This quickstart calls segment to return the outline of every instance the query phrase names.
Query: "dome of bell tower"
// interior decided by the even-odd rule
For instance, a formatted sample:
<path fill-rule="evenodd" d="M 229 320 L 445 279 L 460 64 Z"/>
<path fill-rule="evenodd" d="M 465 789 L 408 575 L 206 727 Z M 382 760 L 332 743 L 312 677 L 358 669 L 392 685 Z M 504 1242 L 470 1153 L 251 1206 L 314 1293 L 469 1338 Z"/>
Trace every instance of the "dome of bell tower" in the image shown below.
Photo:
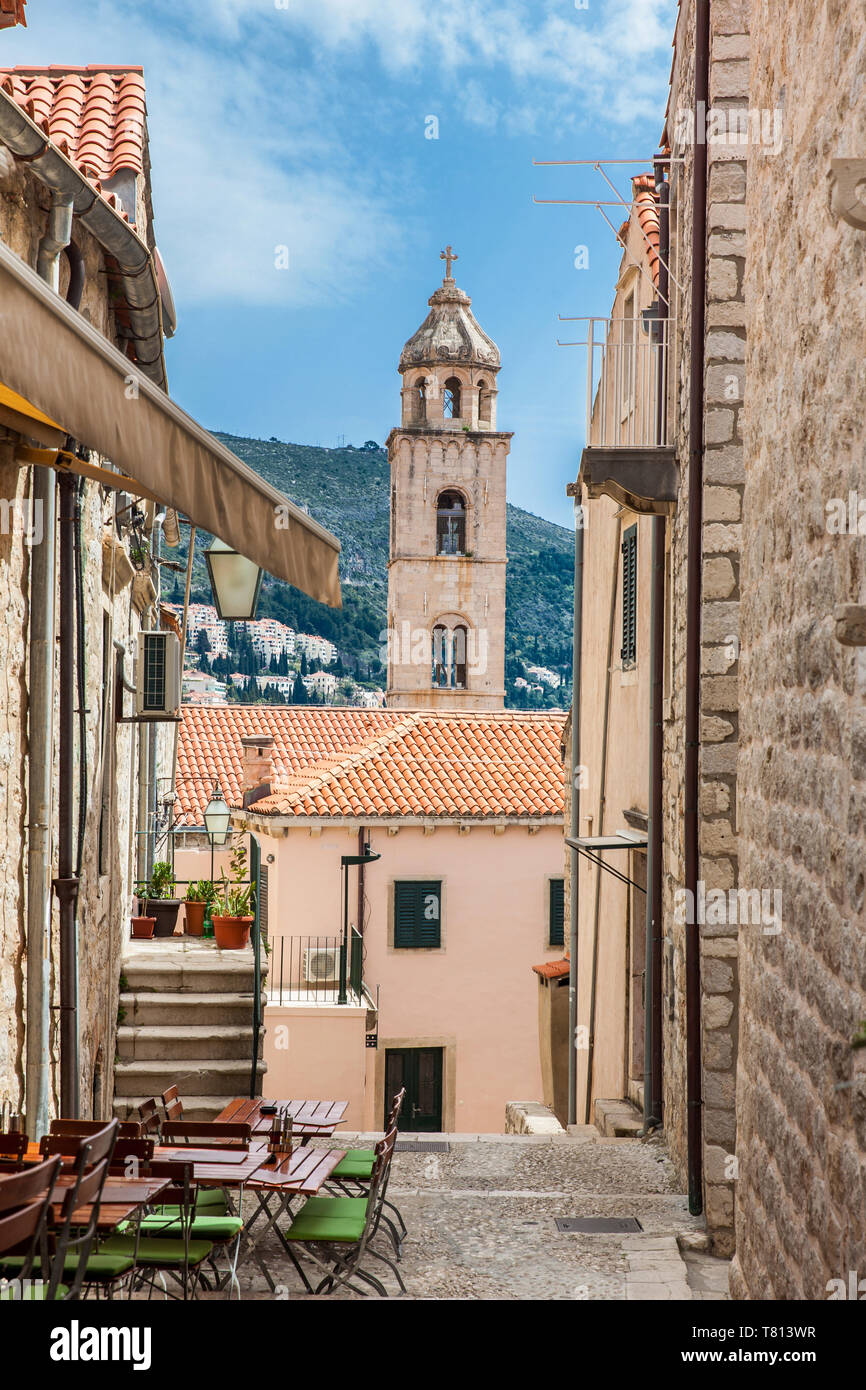
<path fill-rule="evenodd" d="M 480 326 L 471 311 L 471 299 L 456 283 L 451 273 L 451 262 L 457 259 L 450 247 L 441 256 L 447 263 L 447 272 L 442 284 L 429 299 L 430 313 L 416 332 L 406 343 L 400 356 L 399 371 L 403 373 L 413 368 L 440 365 L 454 365 L 483 368 L 496 373 L 501 366 L 499 348 Z"/>

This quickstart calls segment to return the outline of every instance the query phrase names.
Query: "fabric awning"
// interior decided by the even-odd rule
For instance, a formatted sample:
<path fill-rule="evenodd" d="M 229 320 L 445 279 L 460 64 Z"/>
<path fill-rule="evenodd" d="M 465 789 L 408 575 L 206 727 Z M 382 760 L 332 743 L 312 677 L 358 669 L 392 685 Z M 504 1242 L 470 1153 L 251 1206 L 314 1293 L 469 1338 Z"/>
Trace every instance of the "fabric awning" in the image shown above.
<path fill-rule="evenodd" d="M 0 383 L 0 425 L 35 439 L 47 448 L 59 448 L 64 445 L 67 435 L 60 425 L 51 420 L 24 398 Z"/>
<path fill-rule="evenodd" d="M 0 379 L 8 389 L 0 402 L 0 419 L 22 433 L 56 447 L 57 440 L 48 436 L 57 421 L 78 442 L 111 460 L 115 466 L 200 527 L 228 543 L 272 575 L 291 583 L 308 595 L 333 607 L 340 607 L 339 541 L 188 416 L 0 241 Z"/>

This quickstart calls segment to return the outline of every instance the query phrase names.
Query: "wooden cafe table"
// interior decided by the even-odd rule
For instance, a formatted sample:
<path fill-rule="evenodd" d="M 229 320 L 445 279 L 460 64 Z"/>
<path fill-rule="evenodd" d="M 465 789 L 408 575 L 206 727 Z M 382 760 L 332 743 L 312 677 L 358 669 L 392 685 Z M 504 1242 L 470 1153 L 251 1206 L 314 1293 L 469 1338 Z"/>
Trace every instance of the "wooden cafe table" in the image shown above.
<path fill-rule="evenodd" d="M 348 1107 L 348 1101 L 309 1100 L 278 1100 L 269 1102 L 263 1098 L 238 1097 L 231 1100 L 216 1118 L 217 1122 L 249 1123 L 253 1135 L 262 1138 L 267 1136 L 275 1119 L 281 1119 L 287 1114 L 292 1120 L 293 1138 L 305 1144 L 314 1138 L 331 1138 L 337 1125 L 342 1123 Z M 261 1106 L 271 1103 L 277 1107 L 276 1114 L 262 1114 Z"/>

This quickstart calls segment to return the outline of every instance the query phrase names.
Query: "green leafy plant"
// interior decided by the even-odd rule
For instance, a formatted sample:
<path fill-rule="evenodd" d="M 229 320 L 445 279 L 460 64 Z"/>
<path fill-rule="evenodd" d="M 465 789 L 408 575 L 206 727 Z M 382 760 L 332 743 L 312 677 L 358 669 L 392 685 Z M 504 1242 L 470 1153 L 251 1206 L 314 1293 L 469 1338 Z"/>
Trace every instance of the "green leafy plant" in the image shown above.
<path fill-rule="evenodd" d="M 153 866 L 150 880 L 147 887 L 147 899 L 173 899 L 176 881 L 171 865 L 166 862 L 156 862 Z"/>
<path fill-rule="evenodd" d="M 850 1045 L 852 1049 L 856 1050 L 866 1047 L 866 1020 L 862 1020 L 860 1024 L 858 1033 L 852 1037 Z"/>
<path fill-rule="evenodd" d="M 226 876 L 225 869 L 221 870 L 220 887 L 217 891 L 215 906 L 218 910 L 216 915 L 224 917 L 243 917 L 251 914 L 254 891 L 252 883 L 248 882 L 247 856 L 246 849 L 241 845 L 237 845 L 232 852 L 230 864 L 231 876 Z"/>
<path fill-rule="evenodd" d="M 210 880 L 200 880 L 189 884 L 185 896 L 185 901 L 189 903 L 204 903 L 211 906 L 217 899 L 217 886 Z"/>

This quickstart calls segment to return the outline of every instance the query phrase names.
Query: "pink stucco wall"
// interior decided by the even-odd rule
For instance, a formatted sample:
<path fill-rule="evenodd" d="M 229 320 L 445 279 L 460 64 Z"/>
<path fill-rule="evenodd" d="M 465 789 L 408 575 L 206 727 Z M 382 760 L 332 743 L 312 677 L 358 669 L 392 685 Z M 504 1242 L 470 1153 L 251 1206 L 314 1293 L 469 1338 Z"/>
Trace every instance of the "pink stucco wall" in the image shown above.
<path fill-rule="evenodd" d="M 548 948 L 548 878 L 562 876 L 562 825 L 548 825 L 531 834 L 526 826 L 513 826 L 496 835 L 492 826 L 474 826 L 468 834 L 451 825 L 425 834 L 423 826 L 402 826 L 395 835 L 385 827 L 369 829 L 371 848 L 383 858 L 366 869 L 365 980 L 375 996 L 379 989 L 379 1050 L 366 1063 L 365 1127 L 380 1127 L 384 1102 L 384 1053 L 388 1046 L 438 1045 L 445 1049 L 443 1127 L 460 1132 L 502 1132 L 507 1101 L 541 1099 L 536 980 L 531 965 L 562 956 L 562 948 Z M 341 920 L 341 855 L 357 853 L 358 823 L 349 828 L 326 828 L 311 834 L 309 827 L 294 827 L 283 838 L 261 835 L 263 863 L 269 855 L 269 933 L 275 948 L 280 935 L 339 935 Z M 395 950 L 388 942 L 394 880 L 404 878 L 442 879 L 442 949 L 421 951 Z M 346 1099 L 346 1086 L 360 1073 L 358 1060 L 352 1057 L 345 1072 L 340 1051 L 324 1045 L 314 1061 L 312 1036 L 310 1074 L 323 1087 L 328 1077 L 321 1075 L 322 1053 L 333 1058 L 332 1096 Z M 178 852 L 176 862 L 179 877 L 195 877 L 209 871 L 209 853 Z M 350 870 L 349 921 L 357 920 L 357 876 Z M 304 1037 L 311 1023 L 325 1030 L 332 1026 L 324 1009 L 319 1020 L 303 1021 Z M 270 1066 L 290 1065 L 274 1054 L 269 1036 L 264 1049 Z M 297 1052 L 292 1057 L 292 1082 L 295 1086 Z"/>

